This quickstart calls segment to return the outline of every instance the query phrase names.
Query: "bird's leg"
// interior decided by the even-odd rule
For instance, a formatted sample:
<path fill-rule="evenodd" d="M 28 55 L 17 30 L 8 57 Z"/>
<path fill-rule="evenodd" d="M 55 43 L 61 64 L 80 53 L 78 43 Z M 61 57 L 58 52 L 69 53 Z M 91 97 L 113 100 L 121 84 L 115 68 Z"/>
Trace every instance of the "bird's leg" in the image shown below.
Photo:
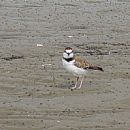
<path fill-rule="evenodd" d="M 82 77 L 80 84 L 78 88 L 79 90 L 82 86 L 82 82 L 83 84 L 84 77 Z"/>
<path fill-rule="evenodd" d="M 70 88 L 73 89 L 71 90 L 76 89 L 79 78 L 78 76 L 74 87 Z"/>

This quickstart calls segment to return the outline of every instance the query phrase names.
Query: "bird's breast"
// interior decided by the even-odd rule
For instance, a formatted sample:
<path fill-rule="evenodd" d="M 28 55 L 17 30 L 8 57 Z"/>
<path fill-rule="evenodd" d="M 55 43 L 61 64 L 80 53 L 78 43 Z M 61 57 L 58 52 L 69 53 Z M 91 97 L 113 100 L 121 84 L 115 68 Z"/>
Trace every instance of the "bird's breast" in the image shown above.
<path fill-rule="evenodd" d="M 78 68 L 78 67 L 74 65 L 74 61 L 72 62 L 73 61 L 69 62 L 68 62 L 63 59 L 62 61 L 63 63 L 63 67 L 69 72 L 76 76 L 81 76 L 86 74 L 86 70 L 85 70 L 82 68 Z"/>

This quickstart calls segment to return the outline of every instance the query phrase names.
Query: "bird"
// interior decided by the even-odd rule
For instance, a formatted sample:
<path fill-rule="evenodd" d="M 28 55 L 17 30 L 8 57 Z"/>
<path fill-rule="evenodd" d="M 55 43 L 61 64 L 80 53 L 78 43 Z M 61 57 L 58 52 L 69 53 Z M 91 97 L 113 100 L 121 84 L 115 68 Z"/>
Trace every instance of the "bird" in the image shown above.
<path fill-rule="evenodd" d="M 104 71 L 103 68 L 95 65 L 90 64 L 87 60 L 78 56 L 75 56 L 72 48 L 70 47 L 66 47 L 63 53 L 63 57 L 62 60 L 63 66 L 67 71 L 71 73 L 75 76 L 76 76 L 76 82 L 74 86 L 70 88 L 72 89 L 71 90 L 77 89 L 81 89 L 84 78 L 84 77 L 90 69 L 91 70 L 98 70 L 103 72 Z M 77 86 L 78 82 L 81 77 L 81 80 L 79 86 Z"/>

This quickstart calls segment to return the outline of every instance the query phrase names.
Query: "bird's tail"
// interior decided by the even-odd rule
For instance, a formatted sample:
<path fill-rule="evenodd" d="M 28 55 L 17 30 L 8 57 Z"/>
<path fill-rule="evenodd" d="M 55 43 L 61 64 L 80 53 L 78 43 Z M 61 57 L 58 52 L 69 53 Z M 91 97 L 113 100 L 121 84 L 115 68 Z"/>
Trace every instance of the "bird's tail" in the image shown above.
<path fill-rule="evenodd" d="M 104 71 L 103 68 L 96 66 L 89 66 L 88 69 L 97 70 Z"/>

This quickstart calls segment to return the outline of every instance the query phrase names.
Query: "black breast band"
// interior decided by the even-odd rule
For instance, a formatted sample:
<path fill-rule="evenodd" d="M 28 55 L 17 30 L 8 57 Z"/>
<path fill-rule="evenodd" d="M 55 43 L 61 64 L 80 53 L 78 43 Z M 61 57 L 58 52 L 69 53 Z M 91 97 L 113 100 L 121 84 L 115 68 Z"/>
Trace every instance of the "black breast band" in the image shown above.
<path fill-rule="evenodd" d="M 72 61 L 74 58 L 64 58 L 64 57 L 62 58 L 68 62 Z"/>

